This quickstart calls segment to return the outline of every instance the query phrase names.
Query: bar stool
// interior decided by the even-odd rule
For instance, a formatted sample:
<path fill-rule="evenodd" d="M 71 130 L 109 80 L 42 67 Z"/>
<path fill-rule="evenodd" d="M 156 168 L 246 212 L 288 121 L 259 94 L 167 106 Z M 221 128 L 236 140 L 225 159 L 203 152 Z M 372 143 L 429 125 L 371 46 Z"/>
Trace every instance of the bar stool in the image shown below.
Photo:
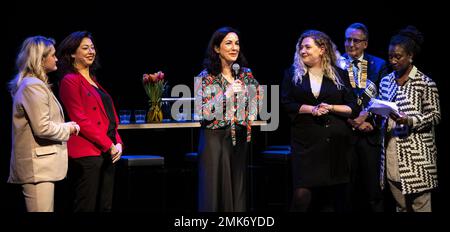
<path fill-rule="evenodd" d="M 184 159 L 182 171 L 182 183 L 184 203 L 180 203 L 183 205 L 183 210 L 187 210 L 189 212 L 197 212 L 197 206 L 198 198 L 197 194 L 198 190 L 198 152 L 189 152 L 184 154 Z"/>
<path fill-rule="evenodd" d="M 290 161 L 291 151 L 289 150 L 264 150 L 262 153 L 264 161 L 267 162 L 278 162 L 289 163 Z"/>
<path fill-rule="evenodd" d="M 190 153 L 186 153 L 184 157 L 185 159 L 185 161 L 187 161 L 191 163 L 196 163 L 198 160 L 198 153 L 196 152 L 188 152 Z"/>
<path fill-rule="evenodd" d="M 284 212 L 288 211 L 292 193 L 291 174 L 291 151 L 289 145 L 276 145 L 272 146 L 268 146 L 266 150 L 264 150 L 260 153 L 261 157 L 259 164 L 254 169 L 254 179 L 252 188 L 256 190 L 257 194 L 254 197 L 252 208 L 256 211 L 279 211 Z M 260 191 L 263 189 L 267 189 L 267 191 Z"/>
<path fill-rule="evenodd" d="M 272 146 L 268 146 L 266 150 L 284 150 L 291 151 L 291 146 L 289 145 L 270 145 Z"/>
<path fill-rule="evenodd" d="M 128 168 L 140 166 L 164 166 L 164 157 L 157 155 L 122 155 L 121 158 L 122 162 L 125 162 L 125 164 Z"/>
<path fill-rule="evenodd" d="M 116 179 L 116 189 L 115 199 L 118 207 L 112 206 L 116 208 L 120 211 L 143 212 L 153 211 L 160 212 L 164 211 L 165 207 L 165 180 L 164 157 L 160 155 L 132 155 L 128 154 L 122 156 L 117 166 Z"/>

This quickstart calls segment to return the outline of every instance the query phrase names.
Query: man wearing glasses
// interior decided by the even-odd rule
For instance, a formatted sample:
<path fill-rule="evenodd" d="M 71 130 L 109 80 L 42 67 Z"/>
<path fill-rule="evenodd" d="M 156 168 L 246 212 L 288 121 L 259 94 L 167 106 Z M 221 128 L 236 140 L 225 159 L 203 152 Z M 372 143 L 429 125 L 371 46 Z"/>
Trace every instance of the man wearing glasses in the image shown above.
<path fill-rule="evenodd" d="M 368 54 L 364 51 L 368 46 L 368 31 L 366 26 L 361 23 L 353 23 L 345 30 L 345 50 L 343 68 L 347 70 L 349 75 L 351 85 L 357 98 L 357 103 L 361 112 L 357 118 L 348 120 L 354 131 L 354 148 L 352 164 L 352 179 L 349 188 L 349 199 L 351 200 L 352 210 L 359 211 L 361 210 L 366 211 L 379 212 L 384 210 L 382 188 L 384 168 L 383 148 L 381 132 L 378 126 L 380 126 L 375 117 L 365 110 L 370 101 L 370 99 L 378 95 L 378 87 L 380 79 L 388 74 L 387 63 L 382 59 Z"/>

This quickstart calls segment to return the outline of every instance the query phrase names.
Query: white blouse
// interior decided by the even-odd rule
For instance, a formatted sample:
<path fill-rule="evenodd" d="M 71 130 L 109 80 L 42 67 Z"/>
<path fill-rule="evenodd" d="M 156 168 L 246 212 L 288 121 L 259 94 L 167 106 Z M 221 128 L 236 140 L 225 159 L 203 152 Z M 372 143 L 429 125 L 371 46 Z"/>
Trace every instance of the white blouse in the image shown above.
<path fill-rule="evenodd" d="M 323 74 L 321 75 L 315 75 L 310 72 L 309 71 L 309 76 L 310 80 L 311 90 L 315 98 L 319 98 L 318 97 L 320 93 L 323 78 Z"/>

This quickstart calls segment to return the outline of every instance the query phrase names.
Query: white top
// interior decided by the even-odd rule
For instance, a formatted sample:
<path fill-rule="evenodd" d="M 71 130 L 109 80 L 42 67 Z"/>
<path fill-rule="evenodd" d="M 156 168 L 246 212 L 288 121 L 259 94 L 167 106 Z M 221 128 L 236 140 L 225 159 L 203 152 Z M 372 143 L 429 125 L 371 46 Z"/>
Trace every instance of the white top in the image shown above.
<path fill-rule="evenodd" d="M 317 97 L 319 96 L 322 83 L 323 78 L 323 74 L 321 75 L 315 75 L 310 72 L 309 73 L 310 80 L 311 90 L 315 98 L 319 98 Z"/>

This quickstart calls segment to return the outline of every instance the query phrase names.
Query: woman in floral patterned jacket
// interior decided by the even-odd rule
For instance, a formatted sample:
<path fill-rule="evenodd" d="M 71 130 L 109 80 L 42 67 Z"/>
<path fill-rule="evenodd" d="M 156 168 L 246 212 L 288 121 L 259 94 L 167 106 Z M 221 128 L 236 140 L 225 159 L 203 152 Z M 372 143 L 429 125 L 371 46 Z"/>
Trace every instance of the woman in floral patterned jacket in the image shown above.
<path fill-rule="evenodd" d="M 246 210 L 246 182 L 247 148 L 251 133 L 251 122 L 257 118 L 257 103 L 260 97 L 258 83 L 254 78 L 250 69 L 246 68 L 246 61 L 241 51 L 238 33 L 235 29 L 228 27 L 219 29 L 213 34 L 206 52 L 204 62 L 205 70 L 200 73 L 195 83 L 196 95 L 201 104 L 197 104 L 196 112 L 200 115 L 202 126 L 199 145 L 199 211 L 214 212 L 220 211 L 233 212 L 241 212 Z"/>

